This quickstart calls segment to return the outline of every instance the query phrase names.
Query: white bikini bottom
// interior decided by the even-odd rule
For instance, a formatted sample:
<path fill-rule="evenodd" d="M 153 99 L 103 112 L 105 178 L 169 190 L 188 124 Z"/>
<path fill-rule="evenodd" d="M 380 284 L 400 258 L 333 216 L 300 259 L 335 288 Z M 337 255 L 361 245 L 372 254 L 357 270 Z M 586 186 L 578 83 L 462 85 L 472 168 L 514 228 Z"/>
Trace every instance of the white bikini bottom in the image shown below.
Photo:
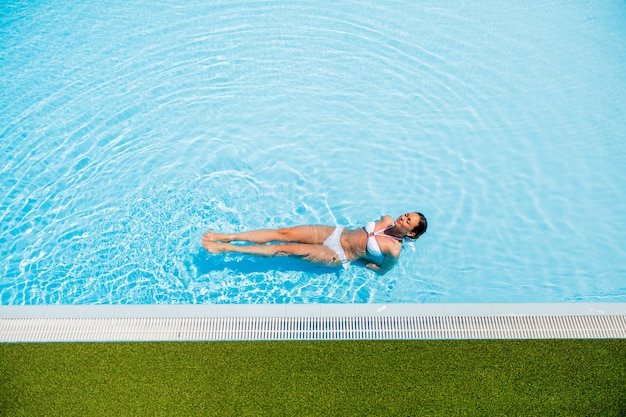
<path fill-rule="evenodd" d="M 340 239 L 343 231 L 343 227 L 337 226 L 331 234 L 327 237 L 323 243 L 323 245 L 334 251 L 338 256 L 342 263 L 343 269 L 348 269 L 350 266 L 350 262 L 347 260 L 345 252 L 341 245 Z"/>

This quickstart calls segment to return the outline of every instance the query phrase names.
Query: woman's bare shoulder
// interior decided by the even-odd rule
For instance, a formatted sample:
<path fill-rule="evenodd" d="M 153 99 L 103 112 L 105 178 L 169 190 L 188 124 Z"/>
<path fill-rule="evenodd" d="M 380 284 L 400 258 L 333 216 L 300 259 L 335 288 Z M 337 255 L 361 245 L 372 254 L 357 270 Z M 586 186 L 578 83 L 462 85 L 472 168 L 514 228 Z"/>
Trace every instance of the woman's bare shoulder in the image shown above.
<path fill-rule="evenodd" d="M 395 224 L 395 222 L 393 218 L 389 215 L 385 215 L 379 220 L 381 221 L 377 222 L 385 227 Z"/>

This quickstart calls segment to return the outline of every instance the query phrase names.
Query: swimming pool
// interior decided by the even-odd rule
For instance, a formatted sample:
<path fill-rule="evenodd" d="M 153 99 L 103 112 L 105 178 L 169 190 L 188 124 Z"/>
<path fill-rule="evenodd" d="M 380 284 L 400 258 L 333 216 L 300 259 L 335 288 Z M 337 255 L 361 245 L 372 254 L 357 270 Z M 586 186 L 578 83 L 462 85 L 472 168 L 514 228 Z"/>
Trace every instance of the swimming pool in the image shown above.
<path fill-rule="evenodd" d="M 586 5 L 567 1 L 477 4 L 396 2 L 385 6 L 362 1 L 327 6 L 308 1 L 252 2 L 112 2 L 90 5 L 43 1 L 8 5 L 0 12 L 1 154 L 0 304 L 4 306 L 74 304 L 497 303 L 626 302 L 626 197 L 622 191 L 626 180 L 626 6 L 608 0 Z M 358 227 L 384 214 L 396 215 L 411 210 L 423 211 L 429 219 L 428 234 L 405 250 L 398 265 L 384 277 L 355 266 L 347 271 L 315 267 L 290 260 L 270 260 L 231 255 L 209 256 L 198 244 L 205 229 L 232 231 L 310 223 Z"/>

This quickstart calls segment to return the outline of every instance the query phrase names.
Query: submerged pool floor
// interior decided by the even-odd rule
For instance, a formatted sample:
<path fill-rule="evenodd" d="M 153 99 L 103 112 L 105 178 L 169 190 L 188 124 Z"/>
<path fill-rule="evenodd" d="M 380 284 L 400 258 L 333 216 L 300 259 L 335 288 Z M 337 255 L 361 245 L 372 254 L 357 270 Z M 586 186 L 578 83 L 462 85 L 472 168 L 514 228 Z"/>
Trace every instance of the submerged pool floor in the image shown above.
<path fill-rule="evenodd" d="M 74 306 L 22 306 L 0 307 L 0 342 L 187 341 L 254 340 L 359 340 L 382 339 L 531 339 L 554 338 L 626 338 L 626 303 L 568 303 L 564 304 L 377 304 L 355 305 L 184 305 Z"/>
<path fill-rule="evenodd" d="M 375 1 L 325 3 L 311 0 L 264 2 L 109 1 L 99 4 L 62 0 L 53 2 L 4 2 L 0 14 L 0 224 L 0 305 L 120 304 L 551 303 L 626 302 L 626 192 L 626 27 L 623 1 L 590 2 L 581 6 L 560 0 L 513 2 L 402 1 L 382 6 Z M 382 277 L 356 265 L 345 271 L 313 267 L 294 260 L 256 259 L 235 254 L 209 255 L 199 244 L 206 230 L 233 232 L 307 224 L 323 224 L 359 228 L 385 214 L 395 216 L 415 209 L 428 217 L 429 231 L 414 244 L 407 244 L 394 270 Z"/>

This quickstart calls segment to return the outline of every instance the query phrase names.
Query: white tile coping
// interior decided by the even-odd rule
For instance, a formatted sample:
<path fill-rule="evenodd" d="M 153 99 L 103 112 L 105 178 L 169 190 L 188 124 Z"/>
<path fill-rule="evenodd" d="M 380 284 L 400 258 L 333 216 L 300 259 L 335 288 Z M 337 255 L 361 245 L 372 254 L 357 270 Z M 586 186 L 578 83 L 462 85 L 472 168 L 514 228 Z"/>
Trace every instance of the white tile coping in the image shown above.
<path fill-rule="evenodd" d="M 191 317 L 338 317 L 447 316 L 465 317 L 474 316 L 587 316 L 601 315 L 626 316 L 626 303 L 477 303 L 435 304 L 392 303 L 388 304 L 213 304 L 191 305 L 174 304 L 168 305 L 54 305 L 32 306 L 0 306 L 0 319 L 37 318 L 160 318 Z"/>
<path fill-rule="evenodd" d="M 172 305 L 12 306 L 0 306 L 0 342 L 77 342 L 150 341 L 339 340 L 409 339 L 525 339 L 558 338 L 626 338 L 626 303 L 566 303 L 562 304 L 353 304 L 263 305 Z"/>

